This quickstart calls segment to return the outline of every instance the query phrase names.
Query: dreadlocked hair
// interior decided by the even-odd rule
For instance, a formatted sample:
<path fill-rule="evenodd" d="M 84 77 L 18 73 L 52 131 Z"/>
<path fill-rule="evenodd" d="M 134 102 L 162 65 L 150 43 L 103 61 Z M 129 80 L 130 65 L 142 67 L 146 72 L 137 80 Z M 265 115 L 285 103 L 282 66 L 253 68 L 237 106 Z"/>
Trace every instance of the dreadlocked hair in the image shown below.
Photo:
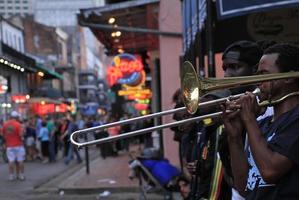
<path fill-rule="evenodd" d="M 280 43 L 269 47 L 269 48 L 264 51 L 264 54 L 270 54 L 277 53 L 278 55 L 278 57 L 276 61 L 276 64 L 279 68 L 280 72 L 299 71 L 299 47 L 293 44 L 287 43 Z"/>

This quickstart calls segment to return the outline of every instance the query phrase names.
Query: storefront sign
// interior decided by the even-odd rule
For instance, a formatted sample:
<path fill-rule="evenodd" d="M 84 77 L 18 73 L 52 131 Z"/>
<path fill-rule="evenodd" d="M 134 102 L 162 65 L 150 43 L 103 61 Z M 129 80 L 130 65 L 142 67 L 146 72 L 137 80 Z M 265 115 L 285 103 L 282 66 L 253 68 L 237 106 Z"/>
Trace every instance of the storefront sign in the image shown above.
<path fill-rule="evenodd" d="M 299 38 L 299 29 L 293 24 L 299 24 L 299 11 L 298 7 L 293 9 L 289 9 L 277 10 L 270 12 L 260 13 L 256 13 L 249 16 L 247 22 L 248 31 L 250 35 L 254 40 L 259 41 L 259 40 L 280 41 L 290 42 L 297 41 L 297 38 Z"/>
<path fill-rule="evenodd" d="M 107 69 L 107 77 L 109 86 L 112 86 L 116 84 L 127 84 L 125 85 L 135 86 L 141 83 L 143 77 L 142 76 L 143 66 L 141 61 L 137 59 L 136 58 L 136 57 L 130 54 L 124 53 L 125 54 L 120 54 L 114 57 L 112 65 Z"/>
<path fill-rule="evenodd" d="M 55 104 L 48 104 L 34 103 L 33 105 L 32 103 L 32 108 L 34 113 L 40 115 L 44 115 L 52 113 L 56 112 L 55 111 Z"/>
<path fill-rule="evenodd" d="M 119 96 L 125 96 L 137 94 L 149 95 L 153 94 L 152 93 L 150 89 L 142 89 L 138 90 L 119 90 L 118 93 Z"/>
<path fill-rule="evenodd" d="M 128 96 L 126 97 L 130 100 L 141 100 L 150 99 L 152 96 L 152 91 L 149 89 L 128 89 L 126 90 L 122 90 L 118 91 L 118 95 L 121 96 Z"/>
<path fill-rule="evenodd" d="M 55 105 L 55 112 L 62 113 L 64 113 L 68 111 L 68 105 L 64 104 L 58 104 L 60 105 Z"/>
<path fill-rule="evenodd" d="M 216 1 L 218 17 L 221 19 L 248 14 L 250 13 L 271 10 L 279 8 L 288 7 L 294 7 L 295 5 L 299 5 L 299 1 L 297 0 L 249 0 L 251 1 L 245 0 L 219 0 L 217 1 Z"/>
<path fill-rule="evenodd" d="M 14 103 L 23 103 L 27 102 L 30 97 L 29 95 L 13 95 L 12 94 L 11 99 Z"/>
<path fill-rule="evenodd" d="M 0 76 L 0 94 L 2 94 L 6 93 L 6 92 L 8 88 L 8 82 L 6 78 L 2 76 Z"/>

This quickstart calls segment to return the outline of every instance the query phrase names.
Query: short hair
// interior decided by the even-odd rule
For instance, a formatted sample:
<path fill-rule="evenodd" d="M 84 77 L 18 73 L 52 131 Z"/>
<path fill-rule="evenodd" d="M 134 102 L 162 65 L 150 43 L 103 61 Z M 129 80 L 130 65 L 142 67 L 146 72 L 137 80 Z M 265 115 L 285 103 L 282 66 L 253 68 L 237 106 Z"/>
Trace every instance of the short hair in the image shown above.
<path fill-rule="evenodd" d="M 298 71 L 299 71 L 299 47 L 296 45 L 288 43 L 281 43 L 274 45 L 265 50 L 264 55 L 272 54 L 277 53 L 278 55 L 278 57 L 276 61 L 276 64 L 281 72 Z"/>
<path fill-rule="evenodd" d="M 238 41 L 233 43 L 225 49 L 224 53 L 223 51 L 222 59 L 223 61 L 226 57 L 227 59 L 228 52 L 233 51 L 239 52 L 240 54 L 237 60 L 244 62 L 250 66 L 255 66 L 259 61 L 262 55 L 262 51 L 260 47 L 257 43 L 249 41 L 241 40 L 243 41 Z"/>
<path fill-rule="evenodd" d="M 42 127 L 46 127 L 47 126 L 47 122 L 45 121 L 42 122 Z"/>
<path fill-rule="evenodd" d="M 191 182 L 185 177 L 187 176 L 181 175 L 180 175 L 177 180 L 177 183 L 181 181 L 185 182 L 185 183 L 189 184 Z"/>
<path fill-rule="evenodd" d="M 260 47 L 263 52 L 270 47 L 276 44 L 277 44 L 277 42 L 272 40 L 261 40 L 256 42 Z"/>

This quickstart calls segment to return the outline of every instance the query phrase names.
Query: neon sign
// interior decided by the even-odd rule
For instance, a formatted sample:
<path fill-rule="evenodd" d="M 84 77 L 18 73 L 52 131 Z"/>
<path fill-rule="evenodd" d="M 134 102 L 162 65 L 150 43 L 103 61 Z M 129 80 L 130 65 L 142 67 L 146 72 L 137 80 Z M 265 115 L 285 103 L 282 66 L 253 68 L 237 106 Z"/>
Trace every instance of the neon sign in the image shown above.
<path fill-rule="evenodd" d="M 150 89 L 141 89 L 137 90 L 119 90 L 118 93 L 119 96 L 125 96 L 138 94 L 147 95 L 152 95 L 152 93 Z"/>
<path fill-rule="evenodd" d="M 0 94 L 2 94 L 6 93 L 6 92 L 8 88 L 8 82 L 6 78 L 2 76 L 0 76 Z"/>
<path fill-rule="evenodd" d="M 11 99 L 14 103 L 24 103 L 28 101 L 30 97 L 29 95 L 13 95 L 12 94 Z"/>
<path fill-rule="evenodd" d="M 113 60 L 112 65 L 108 67 L 107 72 L 107 77 L 109 86 L 113 86 L 115 84 L 124 84 L 128 85 L 133 86 L 139 85 L 142 81 L 144 77 L 143 68 L 143 66 L 140 60 L 139 60 L 134 56 L 130 54 L 124 53 L 125 54 L 120 54 L 114 57 Z"/>

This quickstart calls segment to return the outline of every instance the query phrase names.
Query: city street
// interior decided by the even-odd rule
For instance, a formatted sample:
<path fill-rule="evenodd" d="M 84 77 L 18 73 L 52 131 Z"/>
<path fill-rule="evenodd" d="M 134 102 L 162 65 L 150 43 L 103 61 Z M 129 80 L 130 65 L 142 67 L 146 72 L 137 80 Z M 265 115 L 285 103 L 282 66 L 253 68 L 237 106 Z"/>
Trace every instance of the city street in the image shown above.
<path fill-rule="evenodd" d="M 0 165 L 0 200 L 17 200 L 21 199 L 28 200 L 50 200 L 61 199 L 70 200 L 83 199 L 90 200 L 88 199 L 127 200 L 140 199 L 141 195 L 137 180 L 131 180 L 128 178 L 129 168 L 127 164 L 129 159 L 127 153 L 123 153 L 117 157 L 109 157 L 104 160 L 100 157 L 97 149 L 91 149 L 89 153 L 90 157 L 90 173 L 88 176 L 86 173 L 85 163 L 77 164 L 74 159 L 67 167 L 64 163 L 62 159 L 61 159 L 54 163 L 43 164 L 39 161 L 29 162 L 25 162 L 25 169 L 26 181 L 8 181 L 8 173 L 7 164 L 1 160 Z M 147 195 L 147 198 L 153 200 L 160 200 L 164 199 L 163 195 L 159 193 L 152 193 Z M 81 150 L 81 155 L 83 155 L 85 151 Z"/>
<path fill-rule="evenodd" d="M 82 163 L 77 165 L 76 161 L 71 162 L 68 166 L 64 164 L 63 160 L 59 159 L 57 162 L 53 163 L 42 164 L 40 161 L 28 162 L 25 163 L 25 172 L 26 180 L 24 181 L 14 180 L 16 181 L 8 181 L 8 168 L 6 163 L 1 160 L 0 165 L 0 199 L 16 200 L 19 199 L 51 199 L 47 193 L 55 194 L 55 188 L 50 188 L 43 192 L 38 192 L 38 188 L 52 179 L 66 173 L 72 172 L 72 170 L 83 167 L 85 165 Z M 80 153 L 83 154 L 83 151 Z"/>
<path fill-rule="evenodd" d="M 237 0 L 38 0 L 0 0 L 0 200 L 190 200 L 207 199 L 211 200 L 242 199 L 299 199 L 299 148 L 299 84 L 299 31 L 296 27 L 299 22 L 299 0 L 263 0 L 255 1 Z M 17 164 L 21 173 L 13 174 L 12 165 L 8 165 L 8 160 Z M 241 140 L 246 137 L 248 141 Z"/>
<path fill-rule="evenodd" d="M 85 173 L 85 162 L 78 164 L 74 159 L 69 165 L 65 165 L 60 155 L 58 161 L 54 163 L 50 163 L 44 164 L 39 161 L 27 162 L 25 164 L 25 171 L 26 181 L 21 181 L 17 180 L 11 181 L 8 180 L 8 173 L 7 164 L 0 160 L 0 200 L 13 200 L 24 199 L 26 200 L 41 199 L 95 199 L 96 193 L 93 192 L 92 195 L 83 195 L 74 194 L 64 195 L 64 193 L 59 192 L 59 186 L 72 175 L 76 173 L 81 169 Z M 100 154 L 93 148 L 89 150 L 90 160 L 91 164 L 93 159 L 97 158 L 101 160 L 98 155 Z M 84 150 L 81 150 L 80 153 L 84 160 Z"/>

